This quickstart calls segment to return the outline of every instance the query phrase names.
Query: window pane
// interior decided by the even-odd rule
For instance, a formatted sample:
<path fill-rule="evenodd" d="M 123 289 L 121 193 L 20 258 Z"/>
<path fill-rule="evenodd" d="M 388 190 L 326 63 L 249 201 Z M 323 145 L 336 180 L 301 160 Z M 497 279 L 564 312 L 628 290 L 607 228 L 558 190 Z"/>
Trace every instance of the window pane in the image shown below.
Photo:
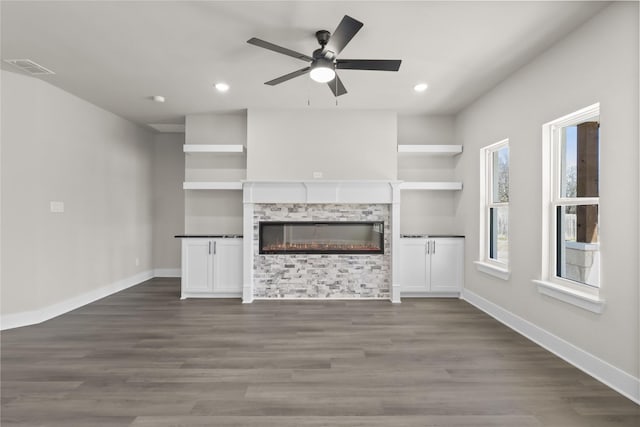
<path fill-rule="evenodd" d="M 492 169 L 493 173 L 492 180 L 492 203 L 509 202 L 509 147 L 506 146 L 498 150 L 497 150 L 492 153 Z"/>
<path fill-rule="evenodd" d="M 570 205 L 557 207 L 557 234 L 556 238 L 557 248 L 557 257 L 556 276 L 592 286 L 599 286 L 600 266 L 599 240 L 598 233 L 598 205 Z"/>
<path fill-rule="evenodd" d="M 489 208 L 490 225 L 489 223 L 489 258 L 502 263 L 508 264 L 509 249 L 508 234 L 508 207 Z"/>
<path fill-rule="evenodd" d="M 564 198 L 581 197 L 598 197 L 599 173 L 599 124 L 596 117 L 595 119 L 577 125 L 564 127 L 562 131 L 560 185 L 560 196 Z"/>

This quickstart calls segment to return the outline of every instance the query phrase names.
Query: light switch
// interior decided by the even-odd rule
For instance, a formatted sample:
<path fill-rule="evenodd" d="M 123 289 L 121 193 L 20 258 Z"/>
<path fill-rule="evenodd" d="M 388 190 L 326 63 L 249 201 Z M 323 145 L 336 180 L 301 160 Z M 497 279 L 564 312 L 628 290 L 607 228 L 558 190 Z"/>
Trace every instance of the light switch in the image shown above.
<path fill-rule="evenodd" d="M 323 172 L 313 172 L 313 178 L 315 179 L 319 179 L 323 178 Z"/>
<path fill-rule="evenodd" d="M 55 213 L 63 213 L 64 211 L 64 202 L 62 201 L 50 201 L 50 212 Z"/>

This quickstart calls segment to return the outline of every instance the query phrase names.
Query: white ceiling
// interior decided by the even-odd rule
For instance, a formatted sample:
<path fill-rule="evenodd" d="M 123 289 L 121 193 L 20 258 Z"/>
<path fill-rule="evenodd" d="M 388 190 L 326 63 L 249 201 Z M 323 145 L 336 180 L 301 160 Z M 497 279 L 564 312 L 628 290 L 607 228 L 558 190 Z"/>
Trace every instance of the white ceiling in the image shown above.
<path fill-rule="evenodd" d="M 2 60 L 29 58 L 57 73 L 42 79 L 108 110 L 139 123 L 182 123 L 186 114 L 256 108 L 335 108 L 335 100 L 326 84 L 315 83 L 305 75 L 274 87 L 263 85 L 267 81 L 305 66 L 305 62 L 247 44 L 246 40 L 254 36 L 309 55 L 318 46 L 313 33 L 320 29 L 334 30 L 343 15 L 347 14 L 366 24 L 339 56 L 352 59 L 403 59 L 399 73 L 341 70 L 340 76 L 349 93 L 337 99 L 340 108 L 390 109 L 405 113 L 450 114 L 458 111 L 599 11 L 607 3 L 570 1 L 498 2 L 365 1 L 347 2 L 289 1 L 285 2 L 159 1 L 130 2 L 114 1 L 81 1 L 59 2 L 1 1 Z M 232 85 L 228 93 L 220 94 L 212 86 L 220 80 Z M 420 95 L 411 89 L 417 82 L 427 82 L 430 88 Z M 163 105 L 148 100 L 153 95 L 163 95 L 167 100 Z M 17 71 L 12 66 L 3 62 L 3 69 Z"/>

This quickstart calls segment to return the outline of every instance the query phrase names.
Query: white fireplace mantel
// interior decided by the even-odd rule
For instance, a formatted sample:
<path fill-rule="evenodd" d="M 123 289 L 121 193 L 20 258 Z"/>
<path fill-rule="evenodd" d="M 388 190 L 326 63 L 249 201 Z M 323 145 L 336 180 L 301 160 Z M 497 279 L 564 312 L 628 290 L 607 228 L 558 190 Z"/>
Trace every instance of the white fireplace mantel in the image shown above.
<path fill-rule="evenodd" d="M 243 200 L 244 208 L 243 212 L 244 274 L 243 303 L 252 303 L 254 298 L 253 276 L 254 262 L 254 226 L 253 222 L 254 210 L 254 204 L 357 204 L 390 204 L 391 248 L 391 288 L 389 293 L 391 301 L 395 303 L 400 303 L 400 288 L 397 267 L 399 263 L 398 251 L 400 240 L 400 181 L 364 180 L 360 181 L 346 180 L 315 180 L 311 181 L 243 181 Z"/>
<path fill-rule="evenodd" d="M 371 203 L 390 204 L 399 199 L 399 187 L 400 181 L 379 181 L 375 180 L 361 181 L 316 180 L 312 181 L 243 181 L 243 203 Z"/>

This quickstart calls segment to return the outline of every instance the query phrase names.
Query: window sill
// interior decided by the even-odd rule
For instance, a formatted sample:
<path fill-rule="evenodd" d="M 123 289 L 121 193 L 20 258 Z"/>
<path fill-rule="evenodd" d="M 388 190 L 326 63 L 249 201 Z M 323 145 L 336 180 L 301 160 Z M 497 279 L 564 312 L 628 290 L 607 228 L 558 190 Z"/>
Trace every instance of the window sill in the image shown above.
<path fill-rule="evenodd" d="M 602 313 L 606 301 L 602 299 L 597 295 L 593 295 L 550 282 L 541 280 L 533 280 L 537 285 L 539 293 L 559 300 L 598 314 Z"/>
<path fill-rule="evenodd" d="M 476 266 L 477 270 L 484 273 L 495 277 L 504 280 L 508 280 L 510 276 L 510 271 L 482 261 L 473 261 Z"/>

